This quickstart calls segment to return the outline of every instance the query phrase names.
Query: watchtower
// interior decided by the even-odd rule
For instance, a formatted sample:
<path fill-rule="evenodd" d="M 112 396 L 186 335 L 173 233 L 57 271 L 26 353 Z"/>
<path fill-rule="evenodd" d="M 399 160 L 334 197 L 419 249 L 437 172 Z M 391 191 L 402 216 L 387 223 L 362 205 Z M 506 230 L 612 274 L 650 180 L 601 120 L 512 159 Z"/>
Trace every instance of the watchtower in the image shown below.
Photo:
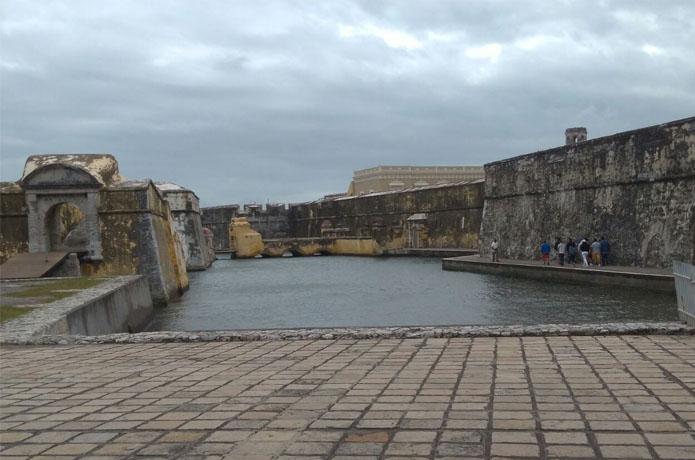
<path fill-rule="evenodd" d="M 577 143 L 582 142 L 587 140 L 587 129 L 584 127 L 574 127 L 565 129 L 566 145 L 572 145 Z"/>

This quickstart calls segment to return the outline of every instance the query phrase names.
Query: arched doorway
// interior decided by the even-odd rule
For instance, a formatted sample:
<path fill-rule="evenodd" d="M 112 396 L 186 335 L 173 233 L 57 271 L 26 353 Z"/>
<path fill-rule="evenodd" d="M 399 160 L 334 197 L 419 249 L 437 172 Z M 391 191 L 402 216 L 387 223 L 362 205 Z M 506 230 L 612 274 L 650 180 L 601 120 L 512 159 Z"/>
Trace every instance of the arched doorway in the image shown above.
<path fill-rule="evenodd" d="M 85 222 L 86 216 L 78 207 L 66 202 L 62 202 L 54 205 L 47 211 L 45 220 L 46 230 L 49 242 L 49 250 L 58 251 L 85 252 L 89 250 L 89 239 L 86 229 Z"/>

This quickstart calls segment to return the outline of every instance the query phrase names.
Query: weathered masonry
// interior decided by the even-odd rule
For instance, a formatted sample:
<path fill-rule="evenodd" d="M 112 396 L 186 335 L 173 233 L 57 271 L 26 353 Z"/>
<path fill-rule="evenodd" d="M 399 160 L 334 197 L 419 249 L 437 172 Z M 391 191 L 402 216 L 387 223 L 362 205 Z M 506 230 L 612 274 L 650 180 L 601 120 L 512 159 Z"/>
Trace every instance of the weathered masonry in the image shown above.
<path fill-rule="evenodd" d="M 212 231 L 213 237 L 213 247 L 215 251 L 224 251 L 229 250 L 230 246 L 229 237 L 229 227 L 231 220 L 239 215 L 239 205 L 230 205 L 202 208 L 201 213 L 202 225 L 206 228 Z"/>
<path fill-rule="evenodd" d="M 290 234 L 294 237 L 315 237 L 330 236 L 370 237 L 375 239 L 381 248 L 387 251 L 409 248 L 477 248 L 483 208 L 483 181 L 470 182 L 418 188 L 400 191 L 369 194 L 356 197 L 345 197 L 289 206 Z"/>
<path fill-rule="evenodd" d="M 119 174 L 117 161 L 110 154 L 91 155 L 34 155 L 27 159 L 22 179 L 16 183 L 3 183 L 0 187 L 0 262 L 20 252 L 64 251 L 77 253 L 80 259 L 82 275 L 120 275 L 145 274 L 154 302 L 164 304 L 180 295 L 189 286 L 179 234 L 175 230 L 167 202 L 150 180 L 126 181 Z"/>
<path fill-rule="evenodd" d="M 611 261 L 616 264 L 668 268 L 673 260 L 695 261 L 695 117 L 685 119 L 596 139 L 571 143 L 565 146 L 491 163 L 485 165 L 485 203 L 481 229 L 482 251 L 486 253 L 492 238 L 499 239 L 501 256 L 516 259 L 537 258 L 538 246 L 545 239 L 606 236 L 612 243 Z"/>
<path fill-rule="evenodd" d="M 158 182 L 154 185 L 168 202 L 175 230 L 182 240 L 182 245 L 187 271 L 194 271 L 204 270 L 210 266 L 215 258 L 214 252 L 206 237 L 202 224 L 198 197 L 194 192 L 177 184 Z"/>
<path fill-rule="evenodd" d="M 259 232 L 264 239 L 274 239 L 291 237 L 288 216 L 288 210 L 284 204 L 268 204 L 264 206 L 260 204 L 244 204 L 242 209 L 238 204 L 222 206 L 210 207 L 201 209 L 202 225 L 212 231 L 214 249 L 218 251 L 225 251 L 230 249 L 229 234 L 229 226 L 232 219 L 236 217 L 244 217 L 255 231 Z"/>

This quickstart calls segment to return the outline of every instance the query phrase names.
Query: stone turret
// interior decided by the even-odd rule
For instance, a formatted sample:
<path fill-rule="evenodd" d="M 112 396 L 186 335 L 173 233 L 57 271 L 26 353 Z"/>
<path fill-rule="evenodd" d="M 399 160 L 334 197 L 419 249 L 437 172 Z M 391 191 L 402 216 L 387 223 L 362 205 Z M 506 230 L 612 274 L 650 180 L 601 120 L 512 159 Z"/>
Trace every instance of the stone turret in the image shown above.
<path fill-rule="evenodd" d="M 574 127 L 565 129 L 566 145 L 572 145 L 577 143 L 582 142 L 587 140 L 587 129 L 584 127 Z"/>

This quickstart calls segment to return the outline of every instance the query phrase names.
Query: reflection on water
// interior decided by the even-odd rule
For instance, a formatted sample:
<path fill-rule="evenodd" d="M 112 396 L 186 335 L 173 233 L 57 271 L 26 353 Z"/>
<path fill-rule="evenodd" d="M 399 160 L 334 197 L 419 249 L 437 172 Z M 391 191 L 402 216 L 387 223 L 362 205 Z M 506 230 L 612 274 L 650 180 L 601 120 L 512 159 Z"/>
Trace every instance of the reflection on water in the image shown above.
<path fill-rule="evenodd" d="M 615 287 L 598 287 L 536 281 L 481 274 L 442 271 L 439 259 L 340 257 L 298 257 L 277 259 L 218 260 L 209 271 L 190 273 L 190 289 L 181 301 L 158 310 L 151 330 L 202 330 L 352 326 L 423 325 L 484 325 L 634 321 L 677 321 L 676 296 Z"/>

